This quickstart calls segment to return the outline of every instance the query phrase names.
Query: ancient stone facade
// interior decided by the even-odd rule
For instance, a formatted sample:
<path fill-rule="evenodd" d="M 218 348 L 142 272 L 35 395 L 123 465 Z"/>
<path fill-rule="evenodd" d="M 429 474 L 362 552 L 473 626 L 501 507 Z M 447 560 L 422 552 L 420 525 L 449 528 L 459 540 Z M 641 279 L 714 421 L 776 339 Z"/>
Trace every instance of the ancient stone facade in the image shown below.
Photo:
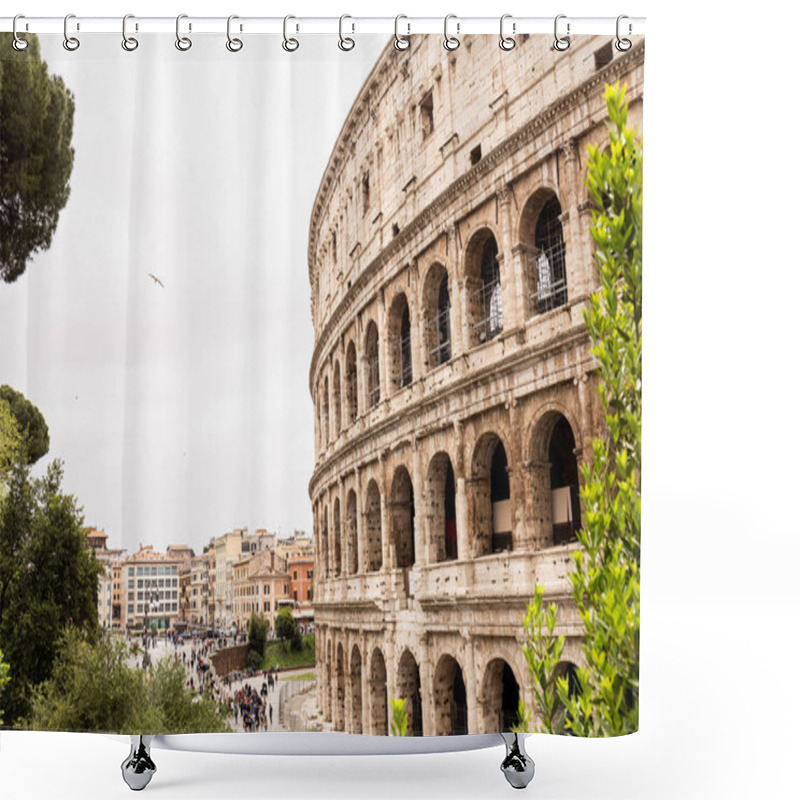
<path fill-rule="evenodd" d="M 555 52 L 548 36 L 519 36 L 513 52 L 500 51 L 496 36 L 465 37 L 455 53 L 443 50 L 440 36 L 416 36 L 408 52 L 384 49 L 347 117 L 324 174 L 313 209 L 308 250 L 315 343 L 309 379 L 316 415 L 316 467 L 310 483 L 317 567 L 314 591 L 319 705 L 335 730 L 387 734 L 392 698 L 407 697 L 410 733 L 427 735 L 505 731 L 515 722 L 518 699 L 533 700 L 521 646 L 525 608 L 538 582 L 560 606 L 559 631 L 566 636 L 564 669 L 580 661 L 580 623 L 570 603 L 567 577 L 580 521 L 579 468 L 604 425 L 582 313 L 598 280 L 592 257 L 591 204 L 584 182 L 587 144 L 607 142 L 604 85 L 619 80 L 627 85 L 633 125 L 641 125 L 644 42 L 621 54 L 608 37 L 575 37 L 567 53 Z"/>

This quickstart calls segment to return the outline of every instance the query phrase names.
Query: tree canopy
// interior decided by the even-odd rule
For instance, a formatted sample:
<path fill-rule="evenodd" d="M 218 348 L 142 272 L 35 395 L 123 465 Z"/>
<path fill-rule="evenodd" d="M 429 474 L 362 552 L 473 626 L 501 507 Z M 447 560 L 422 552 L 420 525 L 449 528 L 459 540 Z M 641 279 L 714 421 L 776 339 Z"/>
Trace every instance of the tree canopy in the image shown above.
<path fill-rule="evenodd" d="M 36 406 L 32 403 L 20 392 L 7 385 L 1 385 L 0 390 L 0 400 L 4 400 L 15 419 L 18 431 L 22 439 L 23 450 L 21 454 L 27 464 L 32 465 L 49 451 L 49 430 L 44 417 Z"/>
<path fill-rule="evenodd" d="M 51 245 L 59 216 L 69 197 L 74 151 L 71 145 L 75 100 L 60 76 L 49 75 L 46 63 L 41 60 L 38 37 L 27 36 L 29 46 L 21 52 L 12 48 L 12 34 L 4 32 L 0 34 L 0 50 L 4 54 L 0 66 L 0 279 L 12 283 L 23 273 L 31 256 Z"/>

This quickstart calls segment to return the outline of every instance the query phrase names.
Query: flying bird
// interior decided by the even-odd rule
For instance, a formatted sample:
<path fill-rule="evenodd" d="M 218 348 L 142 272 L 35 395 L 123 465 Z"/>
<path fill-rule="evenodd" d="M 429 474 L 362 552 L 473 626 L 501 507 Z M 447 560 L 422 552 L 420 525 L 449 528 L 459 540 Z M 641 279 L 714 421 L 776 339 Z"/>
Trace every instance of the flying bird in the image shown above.
<path fill-rule="evenodd" d="M 164 285 L 162 281 L 157 277 L 151 273 L 148 273 L 148 275 L 155 283 L 163 288 L 164 288 Z"/>

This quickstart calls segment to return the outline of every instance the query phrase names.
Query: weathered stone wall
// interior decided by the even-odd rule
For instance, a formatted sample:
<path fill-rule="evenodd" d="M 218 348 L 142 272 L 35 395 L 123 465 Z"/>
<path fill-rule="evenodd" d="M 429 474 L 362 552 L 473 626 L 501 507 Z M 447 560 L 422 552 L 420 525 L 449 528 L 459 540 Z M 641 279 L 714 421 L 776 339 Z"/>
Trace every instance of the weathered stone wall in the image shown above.
<path fill-rule="evenodd" d="M 211 661 L 217 676 L 222 677 L 235 670 L 243 670 L 246 665 L 250 647 L 247 644 L 217 650 L 211 657 Z"/>
<path fill-rule="evenodd" d="M 317 635 L 318 699 L 323 716 L 340 730 L 386 733 L 389 698 L 408 697 L 417 734 L 497 731 L 521 698 L 533 705 L 521 644 L 524 609 L 538 583 L 559 603 L 559 632 L 566 636 L 564 668 L 580 662 L 580 622 L 570 600 L 571 531 L 578 522 L 578 465 L 591 457 L 591 440 L 604 429 L 583 313 L 598 280 L 592 257 L 591 208 L 585 182 L 587 144 L 607 142 L 603 87 L 618 80 L 627 84 L 632 123 L 642 121 L 644 42 L 623 54 L 612 49 L 609 37 L 575 37 L 567 53 L 554 52 L 549 37 L 519 37 L 515 51 L 501 52 L 495 36 L 464 37 L 458 52 L 444 52 L 440 37 L 418 36 L 404 54 L 387 45 L 350 111 L 322 181 L 312 216 L 308 256 L 316 344 L 309 378 L 316 411 L 316 466 L 309 488 L 314 510 L 317 570 L 314 600 Z M 377 374 L 379 399 L 368 388 Z M 377 370 L 371 360 L 377 329 Z"/>

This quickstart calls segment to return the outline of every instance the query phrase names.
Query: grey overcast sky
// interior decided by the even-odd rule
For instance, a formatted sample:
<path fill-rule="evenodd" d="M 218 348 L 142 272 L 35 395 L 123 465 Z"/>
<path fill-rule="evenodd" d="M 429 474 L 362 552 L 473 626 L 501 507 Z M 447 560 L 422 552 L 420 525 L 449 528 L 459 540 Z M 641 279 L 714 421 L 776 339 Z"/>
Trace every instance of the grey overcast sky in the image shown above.
<path fill-rule="evenodd" d="M 321 175 L 346 113 L 386 40 L 362 35 L 352 53 L 340 53 L 334 37 L 305 37 L 297 53 L 284 54 L 277 37 L 251 37 L 238 55 L 226 52 L 223 37 L 198 37 L 190 52 L 177 53 L 172 36 L 144 36 L 136 53 L 123 52 L 117 36 L 86 36 L 78 52 L 65 53 L 60 36 L 42 37 L 43 56 L 75 94 L 74 163 L 71 194 L 49 251 L 37 254 L 14 285 L 0 284 L 0 380 L 24 392 L 41 409 L 50 427 L 50 454 L 65 461 L 65 486 L 83 506 L 87 523 L 106 529 L 112 546 L 136 550 L 141 541 L 160 547 L 182 541 L 199 550 L 210 538 L 236 526 L 265 527 L 288 535 L 294 528 L 312 529 L 307 486 L 313 467 L 313 412 L 307 377 L 313 343 L 306 252 L 310 211 Z"/>

